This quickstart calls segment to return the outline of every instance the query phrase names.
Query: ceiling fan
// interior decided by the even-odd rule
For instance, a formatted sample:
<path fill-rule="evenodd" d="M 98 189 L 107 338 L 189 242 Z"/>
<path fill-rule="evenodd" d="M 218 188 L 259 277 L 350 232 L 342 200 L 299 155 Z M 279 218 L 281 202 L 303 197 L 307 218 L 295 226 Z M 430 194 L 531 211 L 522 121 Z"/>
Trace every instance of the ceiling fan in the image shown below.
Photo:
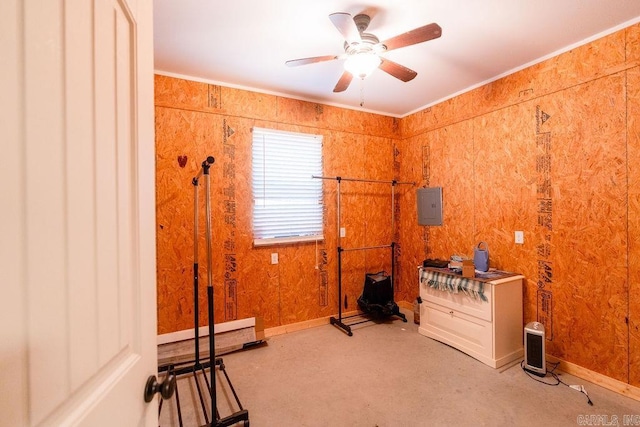
<path fill-rule="evenodd" d="M 381 56 L 384 52 L 428 41 L 440 37 L 442 33 L 441 27 L 437 23 L 432 23 L 401 34 L 381 42 L 375 35 L 365 32 L 371 20 L 370 16 L 363 14 L 359 14 L 354 17 L 347 13 L 338 12 L 328 16 L 331 21 L 345 39 L 344 46 L 345 53 L 338 55 L 329 55 L 297 59 L 286 61 L 286 66 L 297 66 L 339 59 L 345 59 L 345 70 L 332 92 L 341 92 L 346 90 L 355 75 L 363 79 L 377 68 L 379 68 L 394 77 L 407 82 L 418 76 L 416 72 L 406 67 Z"/>

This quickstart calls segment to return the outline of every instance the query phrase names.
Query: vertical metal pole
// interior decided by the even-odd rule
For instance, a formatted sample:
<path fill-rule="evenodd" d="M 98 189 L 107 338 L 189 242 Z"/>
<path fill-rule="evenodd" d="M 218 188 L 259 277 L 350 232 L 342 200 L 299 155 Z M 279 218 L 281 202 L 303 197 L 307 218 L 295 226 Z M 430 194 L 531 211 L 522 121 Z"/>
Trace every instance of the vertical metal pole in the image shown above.
<path fill-rule="evenodd" d="M 207 285 L 209 328 L 210 379 L 211 389 L 211 415 L 212 423 L 216 421 L 217 405 L 216 391 L 215 360 L 214 316 L 213 314 L 214 302 L 212 279 L 212 262 L 211 227 L 211 212 L 210 189 L 210 183 L 209 166 L 203 164 L 205 180 L 205 186 L 206 196 L 205 200 L 206 218 L 206 237 L 207 259 Z"/>
<path fill-rule="evenodd" d="M 342 321 L 342 294 L 341 257 L 342 250 L 341 245 L 341 214 L 340 209 L 341 187 L 341 178 L 337 177 L 337 238 L 338 246 L 337 244 L 338 267 L 338 303 L 339 309 L 338 318 L 341 323 Z"/>
<path fill-rule="evenodd" d="M 206 211 L 206 239 L 207 261 L 207 285 L 212 288 L 212 253 L 211 230 L 211 213 L 210 190 L 210 177 L 209 172 L 207 167 L 205 174 L 205 179 L 206 197 L 205 201 Z"/>
<path fill-rule="evenodd" d="M 215 370 L 217 365 L 215 355 L 215 344 L 213 314 L 213 303 L 214 299 L 213 294 L 213 287 L 208 285 L 207 289 L 208 305 L 209 327 L 209 349 L 210 359 L 209 368 L 211 392 L 210 394 L 211 398 L 211 415 L 212 425 L 216 423 L 217 411 L 216 379 Z"/>
<path fill-rule="evenodd" d="M 394 180 L 391 185 L 391 221 L 392 237 L 392 241 L 395 241 L 395 237 L 396 237 L 395 233 L 396 229 L 395 224 L 395 189 L 396 181 Z"/>
<path fill-rule="evenodd" d="M 194 305 L 194 328 L 195 350 L 195 365 L 198 366 L 200 353 L 199 348 L 199 284 L 198 286 L 199 280 L 198 247 L 198 236 L 199 232 L 198 221 L 198 179 L 194 178 L 192 181 L 194 188 L 194 258 L 193 263 L 194 285 L 193 289 Z"/>
<path fill-rule="evenodd" d="M 341 235 L 340 230 L 341 222 L 340 224 L 341 218 L 340 206 L 341 192 L 341 178 L 337 176 L 337 229 L 338 243 L 338 247 L 341 247 Z"/>
<path fill-rule="evenodd" d="M 391 221 L 392 225 L 391 254 L 391 280 L 392 294 L 395 301 L 395 240 L 396 236 L 395 211 L 395 188 L 396 182 L 394 179 L 391 184 Z"/>
<path fill-rule="evenodd" d="M 395 302 L 395 249 L 395 242 L 391 242 L 391 282 L 392 294 Z"/>

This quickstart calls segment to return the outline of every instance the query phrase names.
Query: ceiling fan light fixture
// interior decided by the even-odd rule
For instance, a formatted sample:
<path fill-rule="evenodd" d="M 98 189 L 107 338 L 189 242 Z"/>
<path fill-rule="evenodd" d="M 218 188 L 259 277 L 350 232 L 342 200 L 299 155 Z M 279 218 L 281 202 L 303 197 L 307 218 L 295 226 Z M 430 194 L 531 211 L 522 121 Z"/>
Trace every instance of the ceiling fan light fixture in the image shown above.
<path fill-rule="evenodd" d="M 337 12 L 329 15 L 329 19 L 344 38 L 344 54 L 317 56 L 286 61 L 286 66 L 296 66 L 345 58 L 344 71 L 333 90 L 334 93 L 346 91 L 355 75 L 363 80 L 367 77 L 377 68 L 405 83 L 417 77 L 417 72 L 380 56 L 385 52 L 421 43 L 441 37 L 443 29 L 434 22 L 387 39 L 381 42 L 376 35 L 365 32 L 371 20 L 370 15 L 360 14 L 353 17 L 349 14 L 344 12 Z"/>
<path fill-rule="evenodd" d="M 372 52 L 360 52 L 349 55 L 344 64 L 344 68 L 353 75 L 363 79 L 369 76 L 381 63 L 381 58 L 376 54 Z"/>

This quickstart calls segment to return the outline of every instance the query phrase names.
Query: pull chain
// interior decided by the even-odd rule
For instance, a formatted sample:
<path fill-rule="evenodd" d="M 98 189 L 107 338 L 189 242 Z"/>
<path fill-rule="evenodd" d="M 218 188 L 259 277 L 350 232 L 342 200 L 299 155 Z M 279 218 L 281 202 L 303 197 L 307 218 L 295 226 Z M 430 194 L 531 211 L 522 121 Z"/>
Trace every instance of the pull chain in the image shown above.
<path fill-rule="evenodd" d="M 364 78 L 361 78 L 360 81 L 360 105 L 361 107 L 364 106 Z"/>

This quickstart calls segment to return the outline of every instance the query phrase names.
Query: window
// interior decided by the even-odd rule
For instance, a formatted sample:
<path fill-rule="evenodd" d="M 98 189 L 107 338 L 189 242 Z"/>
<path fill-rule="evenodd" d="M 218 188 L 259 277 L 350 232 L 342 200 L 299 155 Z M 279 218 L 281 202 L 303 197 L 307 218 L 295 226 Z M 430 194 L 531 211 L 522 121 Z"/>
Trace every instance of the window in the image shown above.
<path fill-rule="evenodd" d="M 262 245 L 319 240 L 323 238 L 322 232 L 323 226 L 322 181 L 311 176 L 322 176 L 322 136 L 273 130 L 253 127 L 252 157 L 253 227 L 255 245 Z"/>

